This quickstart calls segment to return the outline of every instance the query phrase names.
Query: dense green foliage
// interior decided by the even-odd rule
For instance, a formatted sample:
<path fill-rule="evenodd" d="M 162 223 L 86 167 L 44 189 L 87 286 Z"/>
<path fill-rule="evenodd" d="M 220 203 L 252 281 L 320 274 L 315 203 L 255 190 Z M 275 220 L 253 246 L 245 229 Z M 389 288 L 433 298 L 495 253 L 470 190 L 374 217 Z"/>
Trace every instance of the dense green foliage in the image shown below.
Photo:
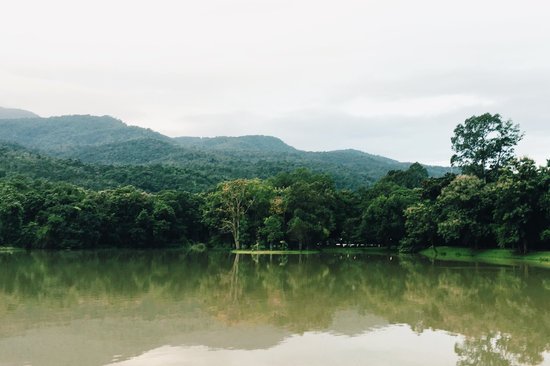
<path fill-rule="evenodd" d="M 151 138 L 164 141 L 170 141 L 170 138 L 148 129 L 128 126 L 121 121 L 108 116 L 71 115 L 73 116 L 66 116 L 46 118 L 0 119 L 0 135 L 3 141 L 13 142 L 28 147 L 38 149 L 42 151 L 58 154 L 69 154 L 73 150 L 88 146 L 93 146 L 145 138 Z"/>
<path fill-rule="evenodd" d="M 158 164 L 144 165 L 132 165 L 116 166 L 110 165 L 88 164 L 72 159 L 59 159 L 36 153 L 16 145 L 8 144 L 0 144 L 0 177 L 8 178 L 19 177 L 25 177 L 33 179 L 46 179 L 53 182 L 66 182 L 94 190 L 120 187 L 130 185 L 149 192 L 156 192 L 169 189 L 197 192 L 204 191 L 222 181 L 224 177 L 201 171 L 199 167 L 191 169 Z"/>
<path fill-rule="evenodd" d="M 373 244 L 413 251 L 435 245 L 466 246 L 474 248 L 512 248 L 522 252 L 549 248 L 550 196 L 550 168 L 536 167 L 532 161 L 522 159 L 501 173 L 498 181 L 486 183 L 474 176 L 462 175 L 426 179 L 421 187 L 410 187 L 395 183 L 408 173 L 412 182 L 419 171 L 414 165 L 402 175 L 392 172 L 370 189 L 359 192 L 337 190 L 330 177 L 303 170 L 280 174 L 267 180 L 241 179 L 220 183 L 217 188 L 206 193 L 194 194 L 181 191 L 162 191 L 152 194 L 130 186 L 100 191 L 86 189 L 70 184 L 18 178 L 3 178 L 0 182 L 0 242 L 5 245 L 33 248 L 75 248 L 109 246 L 130 247 L 159 247 L 192 242 L 208 242 L 210 246 L 229 245 L 239 248 L 304 249 L 332 246 L 338 243 Z"/>
<path fill-rule="evenodd" d="M 180 191 L 164 191 L 154 195 L 146 193 L 131 186 L 98 192 L 81 188 L 67 183 L 51 183 L 44 181 L 19 179 L 0 180 L 0 240 L 1 244 L 30 248 L 95 248 L 103 246 L 132 247 L 164 247 L 171 244 L 199 240 L 203 234 L 200 216 L 200 197 Z"/>
<path fill-rule="evenodd" d="M 495 173 L 499 172 L 500 167 L 504 166 L 512 159 L 515 146 L 523 137 L 518 124 L 514 125 L 511 120 L 503 121 L 499 114 L 492 115 L 487 113 L 480 116 L 476 116 L 466 119 L 464 123 L 457 126 L 454 131 L 454 135 L 451 139 L 453 149 L 455 153 L 451 158 L 451 163 L 460 166 L 465 173 L 474 174 L 486 179 L 488 171 Z"/>
<path fill-rule="evenodd" d="M 511 248 L 523 253 L 537 249 L 548 249 L 550 242 L 550 167 L 537 167 L 532 160 L 505 158 L 513 147 L 504 143 L 492 145 L 492 155 L 501 157 L 498 163 L 488 163 L 488 158 L 464 166 L 472 175 L 447 175 L 431 179 L 427 169 L 416 162 L 406 170 L 391 170 L 374 185 L 356 190 L 342 189 L 330 168 L 323 173 L 286 162 L 261 160 L 261 153 L 249 151 L 218 153 L 216 160 L 205 150 L 187 150 L 161 140 L 137 138 L 123 143 L 82 148 L 79 154 L 106 157 L 105 161 L 116 160 L 129 165 L 98 165 L 43 156 L 14 145 L 0 145 L 0 244 L 32 248 L 76 248 L 106 246 L 129 247 L 159 247 L 200 241 L 213 246 L 233 246 L 237 248 L 308 249 L 345 244 L 368 244 L 413 251 L 443 245 L 476 248 Z M 481 143 L 470 136 L 468 146 L 456 147 L 458 153 L 468 149 L 477 157 L 477 149 L 487 149 L 486 134 L 478 134 Z M 480 130 L 488 119 L 473 117 L 465 121 L 471 130 Z M 519 134 L 517 126 L 508 121 L 500 127 L 500 135 Z M 233 165 L 238 154 L 249 154 L 248 163 Z M 264 137 L 255 137 L 246 141 L 249 146 Z M 190 162 L 186 169 L 176 162 L 184 160 Z M 157 164 L 135 165 L 145 159 Z M 122 152 L 134 151 L 121 161 Z M 161 165 L 168 160 L 177 166 Z M 224 144 L 240 142 L 229 138 Z M 211 140 L 201 141 L 205 143 L 217 145 Z M 336 159 L 334 153 L 325 162 Z"/>
<path fill-rule="evenodd" d="M 129 185 L 151 192 L 168 189 L 185 190 L 196 193 L 205 191 L 216 186 L 216 184 L 228 180 L 242 178 L 268 178 L 283 172 L 290 172 L 308 164 L 304 164 L 282 160 L 259 160 L 251 154 L 248 162 L 227 156 L 219 155 L 214 157 L 199 151 L 190 151 L 178 150 L 178 157 L 170 161 L 170 146 L 157 140 L 131 140 L 125 143 L 82 149 L 79 160 L 56 158 L 29 150 L 17 145 L 0 142 L 0 177 L 23 176 L 36 179 L 42 178 L 54 181 L 68 182 L 91 189 L 99 189 L 112 188 Z M 363 181 L 360 173 L 354 173 L 352 167 L 343 168 L 336 162 L 328 167 L 326 163 L 313 164 L 318 172 L 326 171 L 333 177 L 338 187 L 359 187 L 371 185 L 372 179 L 366 173 Z M 117 155 L 118 165 L 106 165 L 110 158 L 94 163 L 84 163 L 85 154 L 89 149 L 98 150 L 94 157 Z M 119 152 L 129 146 L 133 146 L 128 150 L 135 151 L 122 160 Z M 149 158 L 149 164 L 137 165 L 141 158 Z M 184 164 L 175 164 L 178 159 L 187 162 Z M 159 146 L 168 147 L 168 150 L 158 149 Z M 161 157 L 155 160 L 154 156 Z"/>
<path fill-rule="evenodd" d="M 525 158 L 519 160 L 513 160 L 507 168 L 501 169 L 497 180 L 488 183 L 475 176 L 468 175 L 431 179 L 426 182 L 422 200 L 405 211 L 407 234 L 402 242 L 404 250 L 414 250 L 433 245 L 463 246 L 474 248 L 511 248 L 523 253 L 536 249 L 550 249 L 547 233 L 550 226 L 550 217 L 548 213 L 548 197 L 550 186 L 550 167 L 537 167 L 532 160 Z M 442 192 L 435 197 L 427 193 L 439 184 Z"/>

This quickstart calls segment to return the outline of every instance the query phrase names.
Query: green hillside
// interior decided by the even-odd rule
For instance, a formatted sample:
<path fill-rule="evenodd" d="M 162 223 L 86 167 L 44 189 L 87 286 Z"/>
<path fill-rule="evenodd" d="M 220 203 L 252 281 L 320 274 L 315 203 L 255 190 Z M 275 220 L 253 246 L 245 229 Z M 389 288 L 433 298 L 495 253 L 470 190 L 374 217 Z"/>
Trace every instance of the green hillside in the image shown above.
<path fill-rule="evenodd" d="M 237 150 L 214 151 L 195 148 L 183 148 L 162 141 L 150 139 L 142 139 L 124 142 L 87 147 L 69 152 L 66 156 L 78 159 L 84 162 L 99 164 L 133 165 L 138 164 L 158 164 L 174 166 L 205 173 L 219 181 L 228 179 L 243 178 L 266 178 L 282 172 L 289 172 L 299 168 L 307 168 L 314 171 L 327 173 L 331 175 L 338 187 L 354 189 L 370 185 L 380 178 L 390 170 L 406 169 L 410 164 L 377 158 L 366 154 L 358 158 L 350 155 L 355 155 L 347 151 L 322 153 L 297 151 L 292 153 L 255 152 Z"/>
<path fill-rule="evenodd" d="M 295 149 L 277 138 L 268 136 L 253 136 L 205 138 L 185 137 L 171 138 L 151 130 L 127 125 L 119 120 L 106 116 L 75 115 L 71 116 L 0 120 L 0 140 L 9 143 L 14 143 L 49 156 L 67 159 L 77 159 L 83 163 L 57 160 L 51 160 L 45 165 L 54 164 L 51 168 L 40 167 L 37 162 L 35 171 L 51 170 L 73 181 L 80 179 L 87 180 L 87 176 L 78 179 L 81 169 L 109 170 L 108 178 L 113 180 L 100 183 L 109 185 L 138 180 L 138 175 L 128 173 L 133 170 L 147 171 L 152 169 L 159 172 L 170 183 L 180 188 L 182 181 L 176 175 L 183 176 L 192 190 L 208 188 L 223 180 L 239 178 L 266 178 L 282 172 L 289 172 L 301 167 L 331 175 L 339 188 L 355 189 L 371 185 L 389 171 L 406 169 L 410 164 L 354 150 L 345 150 L 325 152 L 308 152 Z M 448 169 L 440 167 L 427 167 L 431 176 L 442 176 Z M 145 189 L 154 190 L 160 187 L 171 188 L 163 183 L 154 187 L 144 188 L 143 184 L 130 183 Z M 24 173 L 23 169 L 6 168 L 6 172 Z M 126 178 L 118 176 L 122 169 Z M 82 163 L 94 164 L 92 168 Z M 42 165 L 46 164 L 42 155 Z M 73 164 L 82 164 L 78 168 Z"/>
<path fill-rule="evenodd" d="M 19 146 L 11 144 L 0 144 L 0 178 L 11 178 L 16 177 L 36 179 L 43 179 L 55 182 L 67 182 L 83 187 L 97 190 L 131 185 L 149 192 L 156 192 L 168 189 L 174 189 L 193 192 L 200 192 L 210 188 L 220 181 L 221 177 L 206 173 L 199 170 L 192 171 L 188 169 L 156 164 L 152 165 L 127 165 L 119 166 L 92 164 L 88 164 L 72 159 L 60 159 L 46 156 Z"/>
<path fill-rule="evenodd" d="M 228 151 L 228 150 L 233 151 L 266 152 L 274 152 L 278 153 L 291 152 L 296 152 L 296 149 L 288 145 L 281 140 L 275 137 L 270 136 L 252 135 L 247 136 L 233 137 L 224 136 L 211 138 L 207 137 L 177 137 L 173 139 L 182 146 L 187 147 L 192 147 L 205 150 Z"/>
<path fill-rule="evenodd" d="M 144 138 L 151 138 L 166 141 L 172 141 L 169 137 L 160 134 L 151 130 L 127 125 L 117 119 L 107 116 L 73 115 L 60 117 L 40 118 L 10 119 L 0 120 L 0 140 L 7 142 L 11 142 L 46 152 L 50 154 L 65 154 L 69 151 L 92 145 L 97 145 L 120 142 Z"/>

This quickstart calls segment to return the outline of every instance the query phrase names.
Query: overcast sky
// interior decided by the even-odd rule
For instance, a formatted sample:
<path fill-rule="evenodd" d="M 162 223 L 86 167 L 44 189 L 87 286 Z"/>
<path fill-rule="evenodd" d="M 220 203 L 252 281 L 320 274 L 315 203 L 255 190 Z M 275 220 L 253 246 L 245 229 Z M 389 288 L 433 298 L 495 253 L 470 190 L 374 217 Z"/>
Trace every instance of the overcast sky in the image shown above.
<path fill-rule="evenodd" d="M 169 135 L 210 136 L 256 134 L 274 135 L 299 149 L 313 150 L 353 148 L 406 161 L 447 164 L 451 154 L 450 139 L 454 126 L 473 114 L 498 113 L 519 123 L 527 135 L 516 151 L 543 163 L 550 154 L 550 1 L 457 0 L 361 0 L 187 0 L 173 1 L 85 0 L 1 0 L 0 23 L 0 106 L 28 109 L 42 116 L 70 114 L 112 115 L 132 125 L 148 127 Z"/>

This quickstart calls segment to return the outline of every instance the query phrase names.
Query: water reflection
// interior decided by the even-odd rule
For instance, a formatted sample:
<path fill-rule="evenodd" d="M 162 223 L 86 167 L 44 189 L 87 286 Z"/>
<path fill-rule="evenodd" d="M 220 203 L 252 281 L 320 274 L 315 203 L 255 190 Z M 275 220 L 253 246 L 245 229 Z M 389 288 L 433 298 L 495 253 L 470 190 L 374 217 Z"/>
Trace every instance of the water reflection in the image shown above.
<path fill-rule="evenodd" d="M 417 364 L 498 365 L 541 364 L 550 348 L 549 270 L 540 268 L 428 263 L 415 258 L 394 258 L 360 255 L 341 255 L 237 257 L 222 253 L 191 255 L 176 251 L 152 252 L 106 252 L 57 253 L 37 252 L 0 255 L 0 365 L 103 365 L 112 363 L 125 365 L 180 364 L 197 357 L 191 364 L 219 364 L 223 358 L 243 364 L 323 364 L 336 355 L 350 364 L 364 364 L 367 359 L 376 364 Z"/>
<path fill-rule="evenodd" d="M 269 366 L 288 365 L 308 365 L 325 366 L 342 364 L 347 366 L 382 365 L 390 366 L 399 365 L 416 365 L 421 366 L 433 364 L 441 366 L 454 365 L 456 357 L 448 357 L 452 353 L 454 338 L 448 335 L 428 331 L 418 336 L 410 337 L 410 328 L 403 326 L 396 326 L 391 328 L 379 329 L 352 337 L 327 333 L 309 332 L 299 335 L 292 335 L 283 342 L 267 349 L 244 350 L 236 349 L 213 349 L 202 346 L 163 346 L 126 361 L 115 362 L 109 366 L 152 366 L 181 365 L 184 359 L 184 364 L 195 365 L 265 365 Z M 409 342 L 395 342 L 405 338 Z"/>

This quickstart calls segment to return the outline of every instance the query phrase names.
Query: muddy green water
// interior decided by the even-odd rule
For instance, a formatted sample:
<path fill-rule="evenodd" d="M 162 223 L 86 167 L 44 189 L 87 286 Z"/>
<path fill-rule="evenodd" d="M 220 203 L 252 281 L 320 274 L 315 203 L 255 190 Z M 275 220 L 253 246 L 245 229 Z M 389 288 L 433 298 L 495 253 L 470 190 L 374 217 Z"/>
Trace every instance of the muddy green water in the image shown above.
<path fill-rule="evenodd" d="M 503 266 L 426 261 L 421 259 L 362 255 L 254 256 L 219 253 L 192 255 L 177 251 L 151 252 L 103 252 L 52 253 L 44 252 L 0 254 L 0 365 L 141 365 L 237 365 L 241 366 L 280 365 L 550 365 L 550 270 L 525 266 Z"/>

